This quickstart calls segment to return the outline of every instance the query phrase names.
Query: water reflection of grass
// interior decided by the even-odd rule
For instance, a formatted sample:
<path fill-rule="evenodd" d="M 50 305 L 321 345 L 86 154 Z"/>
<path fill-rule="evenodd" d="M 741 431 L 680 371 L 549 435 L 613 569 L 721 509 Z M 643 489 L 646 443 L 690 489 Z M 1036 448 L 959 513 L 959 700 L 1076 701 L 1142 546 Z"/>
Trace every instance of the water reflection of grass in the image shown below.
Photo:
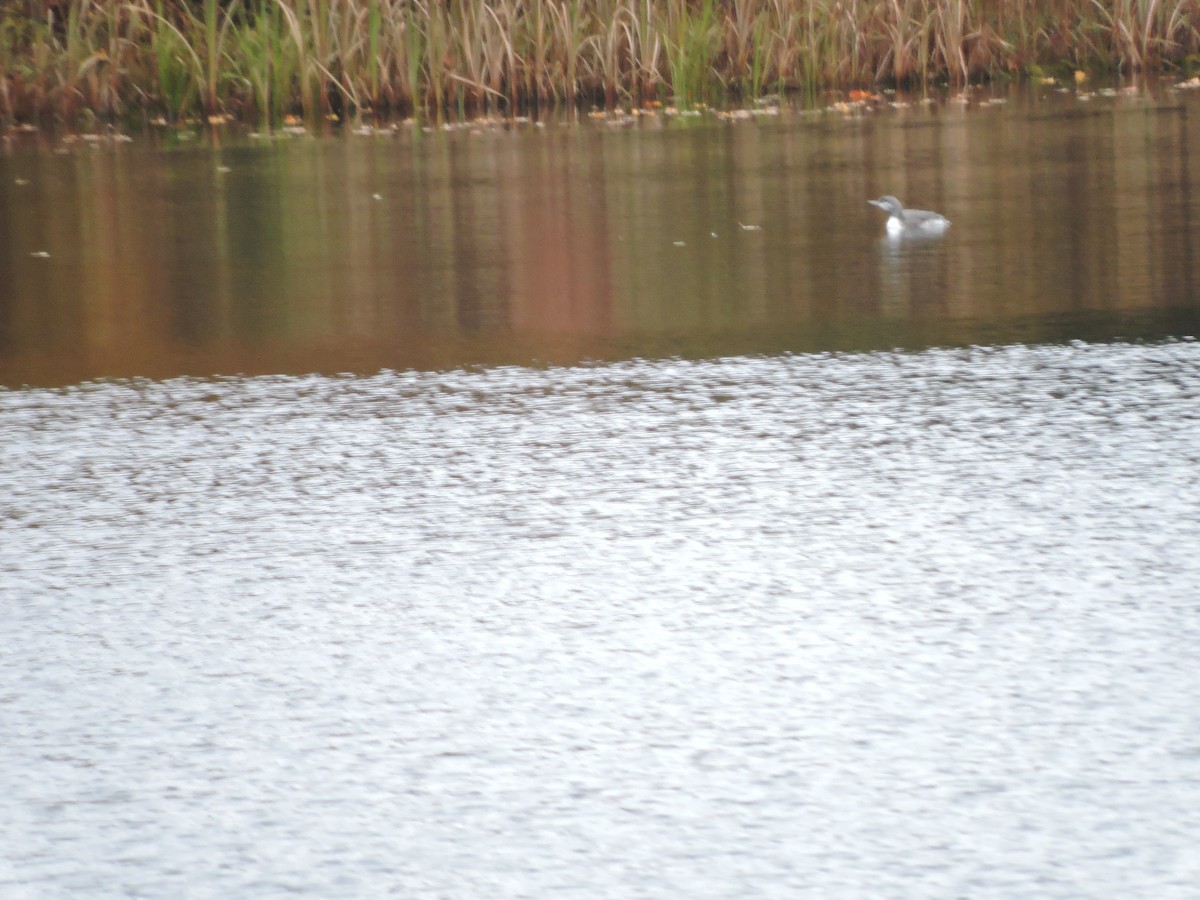
<path fill-rule="evenodd" d="M 1200 53 L 1200 0 L 1051 0 L 984 4 L 963 0 L 804 0 L 275 0 L 0 0 L 0 117 L 12 121 L 53 114 L 69 120 L 84 109 L 103 115 L 189 116 L 230 114 L 278 122 L 287 112 L 316 118 L 368 110 L 389 115 L 469 113 L 551 103 L 639 104 L 670 99 L 681 106 L 729 100 L 747 102 L 769 91 L 880 83 L 919 84 L 939 79 L 954 83 L 1027 72 L 1039 65 L 1137 70 L 1194 63 Z"/>

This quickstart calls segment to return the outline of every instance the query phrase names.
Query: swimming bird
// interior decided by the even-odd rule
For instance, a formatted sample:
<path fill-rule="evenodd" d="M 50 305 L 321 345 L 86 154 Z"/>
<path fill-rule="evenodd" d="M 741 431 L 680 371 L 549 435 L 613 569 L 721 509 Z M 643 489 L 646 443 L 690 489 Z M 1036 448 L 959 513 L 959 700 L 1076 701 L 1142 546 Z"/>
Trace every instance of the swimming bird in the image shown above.
<path fill-rule="evenodd" d="M 927 210 L 905 209 L 895 196 L 885 195 L 876 200 L 868 200 L 870 204 L 878 207 L 888 213 L 887 231 L 890 236 L 926 236 L 940 234 L 950 225 L 950 221 L 941 214 Z"/>

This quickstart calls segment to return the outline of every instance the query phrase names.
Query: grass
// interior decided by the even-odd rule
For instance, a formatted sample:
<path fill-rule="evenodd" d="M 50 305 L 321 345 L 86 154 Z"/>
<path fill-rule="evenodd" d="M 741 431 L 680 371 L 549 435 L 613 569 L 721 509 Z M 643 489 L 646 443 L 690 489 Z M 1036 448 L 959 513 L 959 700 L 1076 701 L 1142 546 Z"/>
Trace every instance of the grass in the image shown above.
<path fill-rule="evenodd" d="M 683 107 L 737 98 L 746 103 L 771 91 L 969 82 L 1018 75 L 1038 67 L 1071 66 L 1128 72 L 1184 66 L 1200 55 L 1200 0 L 711 0 L 0 0 L 0 120 L 9 123 L 50 118 L 230 116 L 273 123 L 290 114 L 316 119 L 364 115 L 437 117 L 482 112 L 511 113 L 552 104 L 636 104 L 670 100 Z"/>

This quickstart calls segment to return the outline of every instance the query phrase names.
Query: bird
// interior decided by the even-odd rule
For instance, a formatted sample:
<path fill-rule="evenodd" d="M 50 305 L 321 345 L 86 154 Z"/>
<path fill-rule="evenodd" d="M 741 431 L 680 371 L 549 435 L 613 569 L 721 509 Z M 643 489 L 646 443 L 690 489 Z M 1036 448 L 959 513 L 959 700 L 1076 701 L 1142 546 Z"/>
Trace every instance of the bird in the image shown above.
<path fill-rule="evenodd" d="M 867 202 L 889 213 L 887 224 L 887 233 L 892 237 L 907 236 L 925 236 L 941 234 L 949 227 L 950 221 L 944 216 L 933 211 L 914 209 L 905 209 L 895 196 L 885 195 L 878 199 Z"/>

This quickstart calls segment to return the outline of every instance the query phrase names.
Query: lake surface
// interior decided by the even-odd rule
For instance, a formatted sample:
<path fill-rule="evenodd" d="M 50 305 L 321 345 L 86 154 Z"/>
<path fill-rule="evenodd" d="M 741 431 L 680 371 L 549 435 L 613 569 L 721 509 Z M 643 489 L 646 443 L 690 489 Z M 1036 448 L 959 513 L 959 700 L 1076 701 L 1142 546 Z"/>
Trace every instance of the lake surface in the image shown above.
<path fill-rule="evenodd" d="M 1200 874 L 1200 366 L 1194 102 L 1188 95 L 1078 98 L 1049 93 L 967 111 L 954 104 L 851 117 L 789 114 L 759 120 L 339 138 L 150 150 L 136 144 L 0 155 L 0 684 L 0 894 L 7 896 L 798 897 L 1195 897 Z M 887 192 L 946 213 L 955 224 L 941 241 L 890 243 L 866 198 Z"/>
<path fill-rule="evenodd" d="M 948 104 L 847 115 L 786 113 L 733 123 L 695 118 L 628 126 L 589 120 L 582 126 L 422 132 L 408 126 L 397 136 L 259 140 L 154 151 L 149 143 L 48 142 L 42 153 L 15 146 L 0 157 L 0 384 L 54 386 L 103 377 L 356 372 L 671 356 L 682 357 L 1076 339 L 1147 338 L 1196 333 L 1200 315 L 1200 91 L 1080 99 L 1048 89 L 987 107 Z M 954 224 L 943 242 L 899 246 L 882 239 L 884 216 L 865 201 L 885 193 L 946 214 Z"/>

